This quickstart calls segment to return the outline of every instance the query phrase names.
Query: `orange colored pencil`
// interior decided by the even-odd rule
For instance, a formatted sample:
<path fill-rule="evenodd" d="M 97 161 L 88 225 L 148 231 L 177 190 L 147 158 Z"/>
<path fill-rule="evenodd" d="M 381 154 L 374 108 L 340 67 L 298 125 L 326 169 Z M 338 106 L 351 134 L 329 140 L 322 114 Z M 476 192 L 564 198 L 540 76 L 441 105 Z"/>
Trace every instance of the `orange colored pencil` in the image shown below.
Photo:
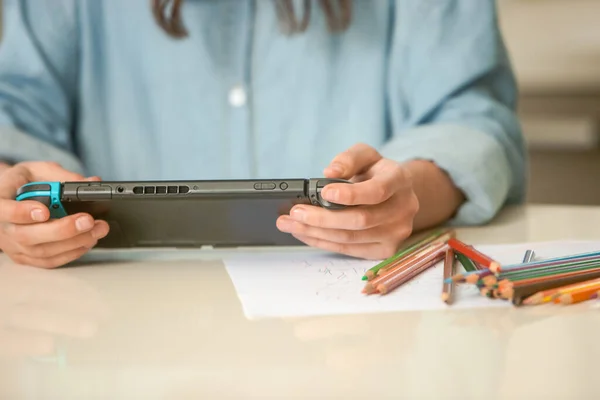
<path fill-rule="evenodd" d="M 385 276 L 382 282 L 377 285 L 377 290 L 380 294 L 384 295 L 405 283 L 432 266 L 444 259 L 445 251 L 448 247 L 445 243 L 439 250 L 428 254 L 405 270 L 399 273 L 391 274 Z"/>
<path fill-rule="evenodd" d="M 441 296 L 443 301 L 448 304 L 452 304 L 453 303 L 455 287 L 455 282 L 446 283 L 447 279 L 454 275 L 455 271 L 456 260 L 452 248 L 448 247 L 445 255 L 443 276 L 444 278 L 442 289 L 442 294 Z"/>
<path fill-rule="evenodd" d="M 560 303 L 559 298 L 565 295 L 577 294 L 581 293 L 585 296 L 586 293 L 592 294 L 595 291 L 600 290 L 600 279 L 594 279 L 587 281 L 583 282 L 558 288 L 558 290 L 552 297 L 553 303 Z"/>
<path fill-rule="evenodd" d="M 596 278 L 587 281 L 574 283 L 567 285 L 557 287 L 538 292 L 524 299 L 522 302 L 523 305 L 537 305 L 554 301 L 557 298 L 564 294 L 567 294 L 582 288 L 589 287 L 589 285 L 600 281 L 600 278 Z"/>
<path fill-rule="evenodd" d="M 451 247 L 457 252 L 462 254 L 477 264 L 479 264 L 495 273 L 499 272 L 501 267 L 500 264 L 489 257 L 478 251 L 474 247 L 467 245 L 456 238 L 452 238 L 448 241 L 448 245 Z"/>
<path fill-rule="evenodd" d="M 362 291 L 363 293 L 370 294 L 377 292 L 377 286 L 384 280 L 393 275 L 401 273 L 430 254 L 438 251 L 446 245 L 445 243 L 441 242 L 432 243 L 422 250 L 407 258 L 395 264 L 394 268 L 391 269 L 371 280 L 366 283 Z"/>
<path fill-rule="evenodd" d="M 376 274 L 377 277 L 384 275 L 394 270 L 400 263 L 404 263 L 411 262 L 422 256 L 428 252 L 431 251 L 432 247 L 437 246 L 441 244 L 445 244 L 449 239 L 454 238 L 456 234 L 453 229 L 437 238 L 432 239 L 431 241 L 424 244 L 420 247 L 416 249 L 411 253 L 388 265 L 378 270 Z"/>
<path fill-rule="evenodd" d="M 570 293 L 564 294 L 554 300 L 554 303 L 567 304 L 574 304 L 586 301 L 597 298 L 600 294 L 600 290 L 596 289 L 586 289 L 581 291 Z"/>

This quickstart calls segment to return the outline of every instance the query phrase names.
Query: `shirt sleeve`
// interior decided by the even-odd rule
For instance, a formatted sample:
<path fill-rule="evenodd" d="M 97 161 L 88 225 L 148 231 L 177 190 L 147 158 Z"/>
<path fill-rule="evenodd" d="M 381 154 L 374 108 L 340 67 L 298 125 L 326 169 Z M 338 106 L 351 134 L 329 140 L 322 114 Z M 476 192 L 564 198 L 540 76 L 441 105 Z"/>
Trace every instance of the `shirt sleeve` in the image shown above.
<path fill-rule="evenodd" d="M 59 162 L 66 168 L 80 173 L 83 168 L 75 153 L 71 134 L 74 122 L 74 105 L 77 88 L 78 53 L 77 48 L 76 0 L 5 0 L 3 6 L 3 36 L 0 45 L 0 159 L 15 162 L 34 160 Z"/>
<path fill-rule="evenodd" d="M 397 2 L 394 12 L 395 21 L 391 40 L 388 96 L 391 116 L 391 138 L 382 150 L 384 156 L 401 162 L 414 159 L 424 159 L 434 162 L 450 176 L 454 183 L 466 195 L 466 201 L 459 209 L 449 224 L 482 224 L 492 219 L 505 204 L 522 202 L 525 196 L 526 156 L 525 146 L 516 111 L 517 86 L 498 25 L 494 0 L 463 1 L 459 0 L 425 2 L 419 1 Z"/>

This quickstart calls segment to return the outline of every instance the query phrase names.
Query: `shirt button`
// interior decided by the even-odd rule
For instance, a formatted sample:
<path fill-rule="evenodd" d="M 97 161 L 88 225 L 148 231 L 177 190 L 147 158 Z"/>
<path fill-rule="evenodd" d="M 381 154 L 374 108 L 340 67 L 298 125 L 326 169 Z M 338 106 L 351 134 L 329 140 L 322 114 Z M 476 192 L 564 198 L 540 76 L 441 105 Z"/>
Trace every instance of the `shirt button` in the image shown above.
<path fill-rule="evenodd" d="M 231 106 L 236 107 L 240 107 L 245 105 L 247 100 L 247 97 L 245 89 L 242 86 L 238 85 L 232 88 L 229 92 L 229 102 Z"/>

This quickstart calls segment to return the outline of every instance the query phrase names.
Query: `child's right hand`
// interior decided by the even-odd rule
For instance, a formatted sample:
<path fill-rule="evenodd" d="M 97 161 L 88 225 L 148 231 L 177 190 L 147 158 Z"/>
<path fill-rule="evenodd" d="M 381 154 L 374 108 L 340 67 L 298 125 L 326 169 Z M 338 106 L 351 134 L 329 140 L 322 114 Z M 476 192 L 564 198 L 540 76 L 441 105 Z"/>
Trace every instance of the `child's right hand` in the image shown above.
<path fill-rule="evenodd" d="M 40 202 L 28 200 L 19 202 L 15 200 L 17 191 L 22 186 L 30 182 L 41 181 L 70 181 L 99 180 L 99 178 L 87 178 L 64 169 L 58 164 L 50 162 L 24 162 L 16 165 L 0 172 L 0 251 L 5 252 L 15 263 L 46 268 L 55 268 L 78 259 L 96 245 L 97 241 L 108 234 L 109 228 L 105 221 L 95 221 L 89 214 L 80 213 L 57 219 L 49 219 L 49 209 Z"/>

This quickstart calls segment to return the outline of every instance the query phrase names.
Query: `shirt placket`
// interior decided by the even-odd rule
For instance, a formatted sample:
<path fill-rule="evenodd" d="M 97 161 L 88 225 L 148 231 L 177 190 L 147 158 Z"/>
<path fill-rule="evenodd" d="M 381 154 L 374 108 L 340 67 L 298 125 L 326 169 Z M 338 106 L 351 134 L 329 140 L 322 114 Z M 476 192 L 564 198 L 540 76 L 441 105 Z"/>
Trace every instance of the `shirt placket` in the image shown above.
<path fill-rule="evenodd" d="M 253 177 L 255 173 L 255 167 L 253 147 L 251 93 L 251 58 L 253 35 L 254 7 L 252 1 L 233 2 L 226 2 L 227 26 L 225 30 L 229 37 L 224 38 L 231 50 L 224 64 L 226 73 L 224 76 L 227 123 L 226 131 L 230 158 L 229 163 L 229 173 L 232 177 L 240 179 Z"/>

